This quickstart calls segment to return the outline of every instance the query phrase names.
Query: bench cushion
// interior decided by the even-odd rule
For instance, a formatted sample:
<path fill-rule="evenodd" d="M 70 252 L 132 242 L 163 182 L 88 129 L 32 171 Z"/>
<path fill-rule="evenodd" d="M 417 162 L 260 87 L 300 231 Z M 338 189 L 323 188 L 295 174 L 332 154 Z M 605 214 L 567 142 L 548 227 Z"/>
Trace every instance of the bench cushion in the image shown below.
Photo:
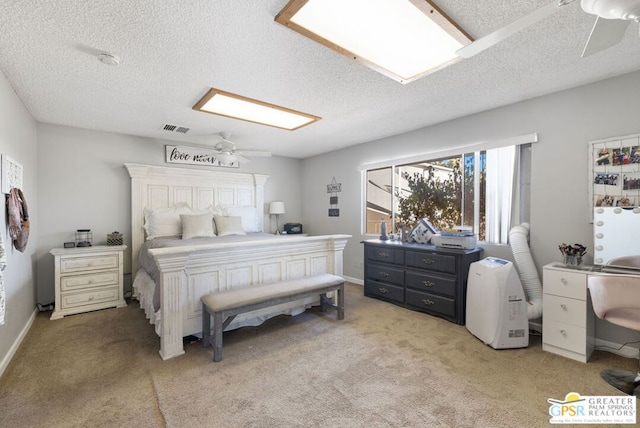
<path fill-rule="evenodd" d="M 243 288 L 220 292 L 207 294 L 201 298 L 202 302 L 213 312 L 217 312 L 258 303 L 265 301 L 267 299 L 274 299 L 293 295 L 305 292 L 309 292 L 327 287 L 340 285 L 344 282 L 344 278 L 327 273 L 295 279 L 266 284 L 251 286 Z"/>

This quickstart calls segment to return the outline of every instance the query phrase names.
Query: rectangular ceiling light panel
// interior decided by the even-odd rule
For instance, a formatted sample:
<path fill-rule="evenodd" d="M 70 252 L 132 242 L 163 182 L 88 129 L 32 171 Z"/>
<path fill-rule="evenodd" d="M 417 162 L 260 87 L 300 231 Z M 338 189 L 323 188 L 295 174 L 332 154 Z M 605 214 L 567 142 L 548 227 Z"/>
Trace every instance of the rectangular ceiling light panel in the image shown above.
<path fill-rule="evenodd" d="M 430 1 L 424 0 L 291 0 L 276 17 L 276 21 L 342 54 L 358 61 L 402 83 L 407 83 L 461 59 L 454 52 L 473 40 Z"/>
<path fill-rule="evenodd" d="M 312 123 L 321 119 L 320 117 L 304 113 L 235 94 L 217 89 L 211 88 L 207 93 L 193 108 L 195 110 L 266 125 L 289 130 L 295 130 Z"/>

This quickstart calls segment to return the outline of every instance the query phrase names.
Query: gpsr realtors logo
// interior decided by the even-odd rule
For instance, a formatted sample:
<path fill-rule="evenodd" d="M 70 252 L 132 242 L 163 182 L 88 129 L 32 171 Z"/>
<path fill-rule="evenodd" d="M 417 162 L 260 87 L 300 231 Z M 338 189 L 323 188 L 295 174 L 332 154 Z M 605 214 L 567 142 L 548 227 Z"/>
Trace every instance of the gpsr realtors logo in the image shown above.
<path fill-rule="evenodd" d="M 564 401 L 550 398 L 547 400 L 551 405 L 548 412 L 551 416 L 550 423 L 559 424 L 636 424 L 636 396 L 582 396 L 574 391 L 566 394 Z"/>

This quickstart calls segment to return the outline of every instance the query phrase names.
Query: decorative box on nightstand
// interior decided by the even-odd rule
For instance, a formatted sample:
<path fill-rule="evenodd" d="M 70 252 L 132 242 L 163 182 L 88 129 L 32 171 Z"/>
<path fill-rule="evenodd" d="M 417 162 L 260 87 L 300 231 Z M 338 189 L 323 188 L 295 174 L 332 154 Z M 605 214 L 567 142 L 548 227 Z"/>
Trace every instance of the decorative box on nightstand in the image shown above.
<path fill-rule="evenodd" d="M 113 307 L 123 307 L 127 305 L 124 299 L 123 290 L 123 252 L 127 248 L 124 244 L 119 246 L 98 246 L 74 248 L 56 248 L 49 251 L 55 257 L 55 309 L 51 316 L 52 321 L 69 315 Z"/>

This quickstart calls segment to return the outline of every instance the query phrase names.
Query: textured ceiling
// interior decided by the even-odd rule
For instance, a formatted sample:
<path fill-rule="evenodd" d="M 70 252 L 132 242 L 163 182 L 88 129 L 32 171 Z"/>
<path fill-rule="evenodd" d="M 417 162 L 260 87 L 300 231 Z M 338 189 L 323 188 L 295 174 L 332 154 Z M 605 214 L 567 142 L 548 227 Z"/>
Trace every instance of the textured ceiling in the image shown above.
<path fill-rule="evenodd" d="M 579 58 L 595 18 L 583 12 L 577 2 L 482 53 L 406 85 L 401 84 L 344 57 L 274 22 L 274 18 L 289 0 L 0 0 L 0 68 L 36 121 L 204 145 L 217 143 L 219 132 L 228 131 L 241 149 L 268 150 L 277 155 L 302 158 L 365 142 L 640 69 L 640 40 L 637 23 L 631 24 L 621 44 L 587 58 Z M 211 86 L 323 117 L 318 123 L 292 132 L 197 112 L 191 109 Z M 550 0 L 484 1 L 435 0 L 436 4 L 476 39 L 549 2 Z M 106 50 L 121 57 L 120 66 L 108 66 L 98 61 L 95 55 Z M 191 129 L 186 135 L 160 130 L 166 122 Z"/>

